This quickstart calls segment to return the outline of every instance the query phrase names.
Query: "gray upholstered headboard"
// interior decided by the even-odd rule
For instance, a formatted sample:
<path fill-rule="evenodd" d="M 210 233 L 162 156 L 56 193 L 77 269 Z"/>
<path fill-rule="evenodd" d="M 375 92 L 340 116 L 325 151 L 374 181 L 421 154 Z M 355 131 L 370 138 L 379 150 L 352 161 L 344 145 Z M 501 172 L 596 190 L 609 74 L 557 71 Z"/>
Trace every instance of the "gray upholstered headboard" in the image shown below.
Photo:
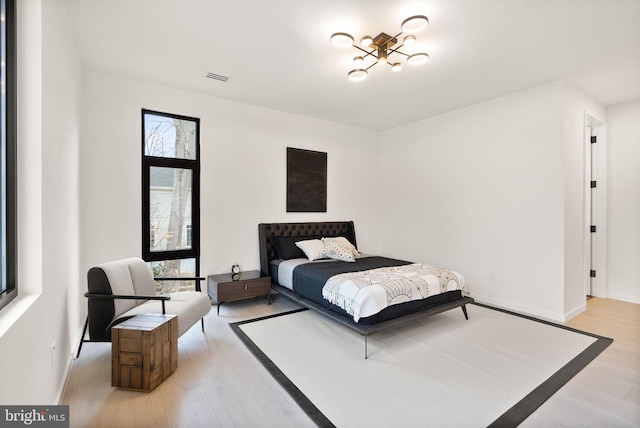
<path fill-rule="evenodd" d="M 298 223 L 262 223 L 258 225 L 259 229 L 259 244 L 261 272 L 265 275 L 269 275 L 269 263 L 273 257 L 270 238 L 274 236 L 344 236 L 357 246 L 355 233 L 355 229 L 353 221 L 345 221 L 343 222 L 320 222 Z"/>

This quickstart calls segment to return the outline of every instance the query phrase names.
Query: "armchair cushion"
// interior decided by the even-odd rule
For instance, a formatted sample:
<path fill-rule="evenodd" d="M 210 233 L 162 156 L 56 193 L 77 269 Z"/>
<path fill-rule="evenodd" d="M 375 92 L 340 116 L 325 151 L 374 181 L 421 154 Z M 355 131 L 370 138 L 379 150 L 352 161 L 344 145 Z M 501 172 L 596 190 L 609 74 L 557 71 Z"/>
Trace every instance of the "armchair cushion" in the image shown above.
<path fill-rule="evenodd" d="M 186 332 L 206 314 L 211 310 L 211 303 L 209 298 L 201 292 L 191 292 L 187 291 L 183 292 L 170 293 L 171 300 L 165 301 L 166 314 L 178 314 L 178 335 L 180 336 Z M 146 313 L 161 313 L 161 301 L 147 301 L 133 308 L 121 315 L 120 319 L 127 319 L 136 315 Z M 190 309 L 185 311 L 186 306 Z"/>
<path fill-rule="evenodd" d="M 142 259 L 136 258 L 131 258 L 123 260 L 127 263 L 132 281 L 135 295 L 154 295 L 157 293 L 156 284 L 151 271 L 147 265 Z"/>
<path fill-rule="evenodd" d="M 127 260 L 121 260 L 102 264 L 93 269 L 98 269 L 103 271 L 106 277 L 107 285 L 109 290 L 104 294 L 129 295 L 136 295 L 132 279 Z M 121 300 L 119 299 L 114 301 L 114 317 L 118 317 L 122 314 L 134 307 L 143 301 L 129 300 Z M 89 292 L 93 292 L 89 286 Z"/>

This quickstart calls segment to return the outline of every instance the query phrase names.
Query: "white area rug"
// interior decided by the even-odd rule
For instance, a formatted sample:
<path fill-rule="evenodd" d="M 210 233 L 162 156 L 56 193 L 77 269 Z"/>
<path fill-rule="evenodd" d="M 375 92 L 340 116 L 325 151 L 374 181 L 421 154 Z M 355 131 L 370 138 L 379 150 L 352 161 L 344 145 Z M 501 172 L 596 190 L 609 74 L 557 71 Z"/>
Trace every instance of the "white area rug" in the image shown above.
<path fill-rule="evenodd" d="M 271 373 L 290 393 L 315 422 L 322 426 L 355 427 L 463 427 L 508 426 L 521 421 L 605 348 L 611 340 L 564 328 L 477 305 L 467 305 L 470 320 L 466 321 L 461 311 L 453 310 L 395 329 L 378 333 L 368 338 L 369 358 L 364 360 L 364 337 L 315 312 L 308 310 L 241 323 L 231 326 Z"/>

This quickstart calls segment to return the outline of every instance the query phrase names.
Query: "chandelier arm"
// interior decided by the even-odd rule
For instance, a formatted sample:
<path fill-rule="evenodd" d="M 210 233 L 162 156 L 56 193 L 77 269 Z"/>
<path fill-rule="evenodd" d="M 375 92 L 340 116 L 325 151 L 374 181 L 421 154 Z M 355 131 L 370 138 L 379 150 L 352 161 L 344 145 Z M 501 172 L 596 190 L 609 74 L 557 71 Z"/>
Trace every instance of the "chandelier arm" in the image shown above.
<path fill-rule="evenodd" d="M 375 62 L 366 68 L 365 67 L 365 71 L 367 71 L 379 63 L 377 61 Z"/>
<path fill-rule="evenodd" d="M 359 50 L 365 53 L 365 58 L 368 56 L 372 56 L 375 58 L 376 58 L 374 54 L 373 56 L 373 52 L 375 52 L 375 49 L 370 51 L 368 51 L 354 44 L 353 47 L 354 47 Z"/>
<path fill-rule="evenodd" d="M 394 49 L 389 52 L 389 54 L 393 53 L 397 53 L 406 56 L 404 57 L 408 57 L 411 56 L 407 54 L 398 50 L 398 49 L 403 46 L 401 46 L 397 49 Z"/>

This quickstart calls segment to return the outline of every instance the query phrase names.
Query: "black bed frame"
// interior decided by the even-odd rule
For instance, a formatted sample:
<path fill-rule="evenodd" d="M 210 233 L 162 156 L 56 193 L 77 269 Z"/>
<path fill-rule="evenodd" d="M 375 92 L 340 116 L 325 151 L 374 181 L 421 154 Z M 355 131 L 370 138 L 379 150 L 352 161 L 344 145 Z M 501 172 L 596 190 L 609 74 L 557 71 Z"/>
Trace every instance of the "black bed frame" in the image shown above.
<path fill-rule="evenodd" d="M 459 300 L 451 301 L 392 319 L 372 324 L 361 325 L 355 322 L 350 317 L 340 314 L 302 297 L 288 288 L 272 283 L 273 289 L 303 306 L 318 312 L 349 328 L 358 332 L 365 338 L 365 359 L 368 358 L 368 336 L 384 330 L 391 329 L 433 315 L 458 307 L 462 309 L 464 316 L 468 321 L 468 316 L 465 305 L 474 302 L 473 298 L 464 296 Z M 345 221 L 343 222 L 319 222 L 297 223 L 262 223 L 258 225 L 259 231 L 259 243 L 261 271 L 263 275 L 270 275 L 269 264 L 273 258 L 273 252 L 271 247 L 270 238 L 274 236 L 344 236 L 357 246 L 353 221 Z"/>

